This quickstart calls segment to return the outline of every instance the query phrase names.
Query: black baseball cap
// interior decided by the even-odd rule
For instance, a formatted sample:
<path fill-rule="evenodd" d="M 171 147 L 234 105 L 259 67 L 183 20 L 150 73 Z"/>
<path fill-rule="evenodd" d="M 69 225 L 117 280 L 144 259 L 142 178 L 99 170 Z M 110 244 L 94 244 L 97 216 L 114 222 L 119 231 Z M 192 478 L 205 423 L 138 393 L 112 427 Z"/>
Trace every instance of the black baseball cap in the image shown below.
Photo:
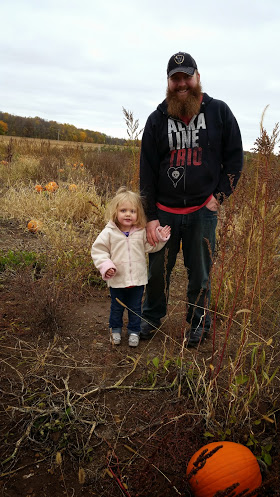
<path fill-rule="evenodd" d="M 169 60 L 167 68 L 167 75 L 168 79 L 170 77 L 177 72 L 183 72 L 187 74 L 192 76 L 197 69 L 197 65 L 195 61 L 191 56 L 190 54 L 183 52 L 179 52 L 175 54 L 169 59 Z"/>

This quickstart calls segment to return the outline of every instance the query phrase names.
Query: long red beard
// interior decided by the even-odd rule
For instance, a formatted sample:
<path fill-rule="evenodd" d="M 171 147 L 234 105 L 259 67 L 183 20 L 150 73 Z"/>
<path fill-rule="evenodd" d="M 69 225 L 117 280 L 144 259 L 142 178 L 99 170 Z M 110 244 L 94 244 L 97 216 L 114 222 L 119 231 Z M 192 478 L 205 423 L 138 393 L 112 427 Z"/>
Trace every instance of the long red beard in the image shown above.
<path fill-rule="evenodd" d="M 190 89 L 187 95 L 185 100 L 179 99 L 176 92 L 172 91 L 167 87 L 166 95 L 167 105 L 168 114 L 174 117 L 178 118 L 184 116 L 191 117 L 198 114 L 201 106 L 202 87 L 200 82 L 198 82 L 195 88 Z"/>

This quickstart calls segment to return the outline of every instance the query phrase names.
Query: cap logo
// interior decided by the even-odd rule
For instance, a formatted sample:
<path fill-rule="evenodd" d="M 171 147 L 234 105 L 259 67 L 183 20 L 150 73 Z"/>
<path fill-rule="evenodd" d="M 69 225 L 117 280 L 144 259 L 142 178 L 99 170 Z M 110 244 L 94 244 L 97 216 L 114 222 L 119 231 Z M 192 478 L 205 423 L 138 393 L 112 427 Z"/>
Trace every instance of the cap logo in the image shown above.
<path fill-rule="evenodd" d="M 184 60 L 184 55 L 178 54 L 174 57 L 175 62 L 178 64 L 182 64 Z"/>

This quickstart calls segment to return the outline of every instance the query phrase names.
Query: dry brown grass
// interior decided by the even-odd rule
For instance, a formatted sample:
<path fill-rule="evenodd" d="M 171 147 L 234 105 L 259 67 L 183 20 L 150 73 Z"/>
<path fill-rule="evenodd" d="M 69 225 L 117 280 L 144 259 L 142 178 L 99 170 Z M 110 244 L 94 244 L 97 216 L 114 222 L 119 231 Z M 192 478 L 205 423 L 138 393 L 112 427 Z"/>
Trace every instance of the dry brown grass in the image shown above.
<path fill-rule="evenodd" d="M 182 420 L 186 419 L 197 426 L 206 439 L 238 439 L 252 448 L 267 463 L 271 454 L 276 455 L 276 432 L 279 415 L 280 382 L 279 371 L 279 244 L 280 230 L 279 181 L 279 157 L 271 152 L 271 140 L 264 133 L 255 154 L 248 155 L 243 174 L 235 193 L 219 212 L 218 241 L 212 275 L 212 299 L 210 311 L 213 318 L 213 340 L 205 358 L 199 349 L 191 354 L 177 340 L 185 320 L 185 272 L 180 258 L 172 276 L 177 291 L 170 305 L 170 314 L 157 335 L 162 337 L 161 348 L 145 363 L 144 353 L 138 358 L 122 358 L 115 370 L 119 371 L 118 381 L 108 381 L 113 353 L 104 365 L 102 376 L 93 360 L 87 363 L 56 343 L 60 336 L 60 325 L 71 301 L 85 299 L 100 280 L 93 267 L 89 252 L 92 241 L 103 226 L 103 214 L 108 197 L 122 184 L 135 186 L 140 150 L 119 147 L 103 148 L 55 143 L 0 140 L 1 219 L 12 220 L 25 234 L 27 221 L 34 217 L 42 222 L 41 232 L 33 235 L 42 256 L 41 267 L 13 267 L 3 274 L 17 300 L 25 326 L 36 332 L 39 326 L 52 342 L 42 347 L 25 343 L 14 333 L 19 331 L 17 323 L 11 324 L 3 339 L 6 345 L 10 332 L 15 343 L 5 349 L 4 371 L 12 371 L 18 381 L 10 380 L 9 390 L 13 393 L 12 413 L 22 432 L 16 440 L 11 434 L 6 441 L 5 451 L 8 467 L 17 457 L 21 447 L 27 440 L 38 443 L 54 457 L 64 449 L 49 438 L 57 419 L 69 442 L 69 452 L 74 461 L 76 457 L 82 469 L 87 465 L 90 457 L 87 449 L 101 419 L 108 430 L 117 429 L 106 466 L 114 483 L 120 481 L 135 459 L 141 460 L 141 475 L 147 474 L 147 485 L 152 483 L 151 465 L 147 449 L 160 439 L 161 452 L 171 447 L 168 457 L 176 458 L 180 450 L 172 445 L 179 438 L 166 428 L 180 426 L 183 446 L 187 444 L 190 434 Z M 171 417 L 168 405 L 151 406 L 148 416 L 157 416 L 166 409 L 160 427 L 152 424 L 151 418 L 146 421 L 151 435 L 144 438 L 137 434 L 136 451 L 122 457 L 123 467 L 112 463 L 127 421 L 136 411 L 140 391 L 148 391 L 157 396 L 162 390 L 172 404 L 180 406 L 180 415 Z M 112 391 L 138 392 L 129 411 L 123 402 L 123 424 L 112 420 L 118 413 L 111 414 L 105 404 L 93 401 L 91 395 Z M 86 371 L 90 377 L 82 392 L 70 384 L 66 371 L 76 368 L 77 372 Z M 57 181 L 59 188 L 55 193 L 37 193 L 34 189 L 36 182 L 44 185 L 49 181 Z M 69 192 L 70 183 L 78 185 L 75 191 Z M 56 373 L 56 360 L 59 364 L 60 377 Z M 29 308 L 35 309 L 33 316 L 28 313 Z M 168 472 L 162 476 L 168 482 Z M 270 437 L 272 447 L 265 441 Z M 76 440 L 73 434 L 74 427 L 77 433 Z M 136 491 L 141 492 L 140 481 Z"/>
<path fill-rule="evenodd" d="M 24 138 L 7 136 L 5 135 L 0 135 L 0 144 L 8 145 L 11 140 L 11 138 L 16 146 L 21 147 L 22 143 L 26 142 L 31 146 L 40 146 L 40 147 L 48 145 L 58 147 L 67 147 L 72 146 L 72 148 L 82 147 L 92 149 L 90 148 L 95 148 L 100 149 L 105 145 L 94 143 L 76 142 L 72 142 L 69 145 L 69 141 L 57 140 L 44 140 L 37 138 L 30 138 L 26 137 Z"/>

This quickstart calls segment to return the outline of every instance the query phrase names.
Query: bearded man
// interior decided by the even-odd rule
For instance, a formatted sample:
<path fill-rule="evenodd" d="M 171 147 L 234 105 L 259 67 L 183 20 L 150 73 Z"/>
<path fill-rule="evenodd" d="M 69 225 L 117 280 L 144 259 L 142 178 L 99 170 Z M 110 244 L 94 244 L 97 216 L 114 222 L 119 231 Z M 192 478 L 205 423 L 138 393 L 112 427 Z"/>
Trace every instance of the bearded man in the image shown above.
<path fill-rule="evenodd" d="M 243 152 L 240 131 L 236 120 L 226 103 L 215 99 L 202 92 L 200 77 L 195 60 L 186 52 L 178 52 L 170 58 L 167 68 L 167 89 L 166 98 L 148 118 L 144 131 L 142 140 L 140 166 L 140 190 L 145 200 L 144 204 L 147 217 L 147 240 L 153 245 L 157 244 L 156 230 L 157 226 L 171 225 L 171 238 L 162 250 L 149 256 L 149 278 L 143 306 L 141 338 L 145 339 L 152 338 L 154 329 L 159 327 L 162 318 L 166 316 L 170 278 L 179 250 L 182 245 L 184 262 L 188 275 L 186 320 L 186 345 L 190 347 L 198 346 L 208 335 L 211 323 L 209 312 L 210 292 L 210 273 L 215 247 L 215 238 L 218 205 L 233 192 L 240 176 L 243 164 Z"/>

